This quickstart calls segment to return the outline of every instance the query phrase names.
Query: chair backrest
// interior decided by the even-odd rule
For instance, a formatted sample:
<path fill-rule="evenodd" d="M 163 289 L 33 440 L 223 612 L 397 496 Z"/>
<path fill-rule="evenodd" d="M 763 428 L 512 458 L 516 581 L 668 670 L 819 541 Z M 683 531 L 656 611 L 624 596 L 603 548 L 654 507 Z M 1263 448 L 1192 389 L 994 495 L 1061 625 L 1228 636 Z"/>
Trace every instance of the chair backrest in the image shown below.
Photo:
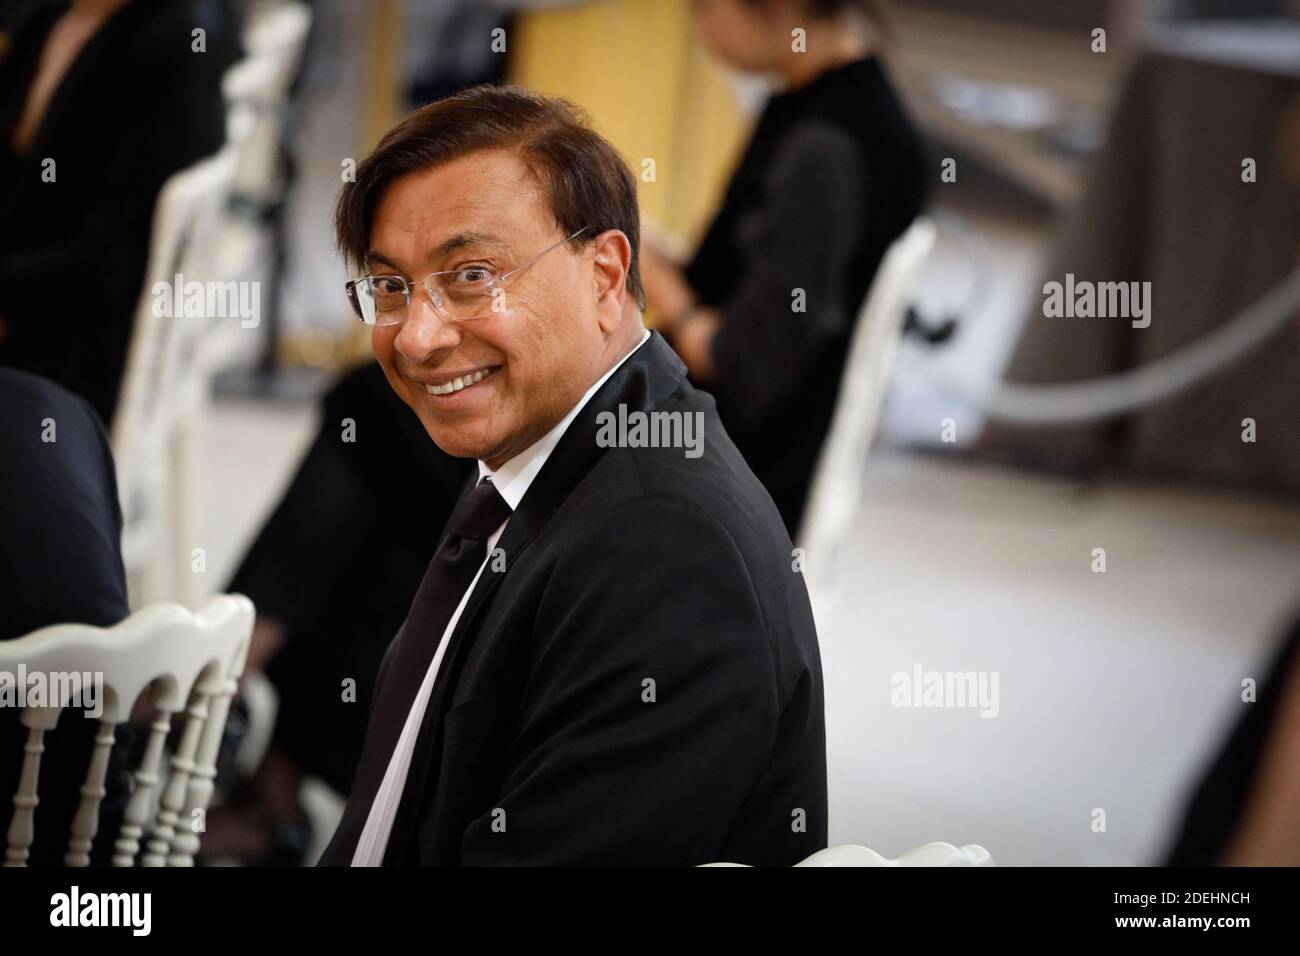
<path fill-rule="evenodd" d="M 931 842 L 908 851 L 893 859 L 887 858 L 865 846 L 848 844 L 829 847 L 813 854 L 794 866 L 803 867 L 988 867 L 994 866 L 991 854 L 982 846 L 969 844 L 958 847 L 944 842 Z M 747 865 L 721 862 L 702 865 L 710 867 L 734 867 Z"/>
<path fill-rule="evenodd" d="M 280 154 L 290 90 L 299 71 L 312 18 L 311 8 L 296 0 L 285 1 L 257 8 L 252 12 L 242 40 L 249 55 L 229 69 L 223 80 L 223 89 L 231 122 L 239 126 L 240 153 L 235 176 L 235 196 L 238 201 L 261 207 L 278 201 L 283 191 Z"/>
<path fill-rule="evenodd" d="M 0 671 L 42 675 L 49 693 L 58 696 L 23 708 L 19 718 L 27 731 L 20 779 L 7 836 L 5 866 L 25 866 L 35 833 L 39 777 L 46 733 L 54 728 L 74 689 L 71 674 L 102 676 L 100 728 L 84 780 L 56 781 L 57 786 L 79 787 L 80 799 L 64 860 L 67 866 L 86 866 L 97 829 L 115 726 L 129 720 L 137 700 L 146 688 L 155 714 L 114 846 L 113 866 L 133 866 L 147 833 L 141 864 L 148 866 L 191 866 L 200 841 L 192 822 L 206 812 L 213 789 L 215 766 L 231 699 L 246 659 L 254 615 L 252 603 L 241 595 L 221 595 L 211 598 L 197 614 L 175 604 L 146 607 L 110 629 L 71 624 L 46 627 L 16 640 L 0 642 Z M 164 750 L 175 713 L 186 711 L 174 743 L 169 775 L 164 774 Z"/>
<path fill-rule="evenodd" d="M 208 323 L 204 319 L 168 314 L 175 299 L 185 303 L 185 289 L 172 289 L 172 294 L 156 308 L 155 282 L 173 287 L 178 273 L 185 282 L 211 280 L 203 263 L 205 241 L 218 224 L 233 176 L 235 156 L 230 146 L 176 174 L 163 187 L 154 210 L 150 252 L 145 284 L 136 307 L 126 369 L 111 438 L 120 478 L 148 471 L 147 459 L 155 446 L 164 445 L 176 393 L 185 383 L 185 371 L 180 365 L 192 338 Z"/>
<path fill-rule="evenodd" d="M 291 90 L 300 71 L 313 14 L 309 6 L 296 0 L 280 0 L 258 5 L 250 11 L 242 39 L 247 55 L 227 70 L 222 84 L 227 113 L 227 139 L 237 152 L 226 219 L 212 251 L 213 271 L 228 278 L 254 278 L 248 273 L 258 273 L 269 221 L 286 200 L 286 127 L 291 120 Z M 240 353 L 241 333 L 229 322 L 204 340 L 209 366 L 223 365 Z"/>
<path fill-rule="evenodd" d="M 823 590 L 838 544 L 856 512 L 866 458 L 875 437 L 906 312 L 919 266 L 934 245 L 935 227 L 929 219 L 921 217 L 891 245 L 880 263 L 853 333 L 831 425 L 821 451 L 799 531 L 799 544 L 806 554 L 805 577 L 811 594 Z"/>
<path fill-rule="evenodd" d="M 138 576 L 151 561 L 169 568 L 188 566 L 188 554 L 161 553 L 159 521 L 164 504 L 175 430 L 183 426 L 195 392 L 207 386 L 195 368 L 202 338 L 217 320 L 185 314 L 186 289 L 175 285 L 215 280 L 210 263 L 213 235 L 219 231 L 234 172 L 235 152 L 229 144 L 218 153 L 174 175 L 163 187 L 155 207 L 146 280 L 136 307 L 125 372 L 111 437 L 123 514 L 123 549 L 134 600 L 154 601 L 174 595 L 161 587 L 136 588 Z M 172 295 L 155 295 L 154 283 L 165 283 Z M 172 315 L 177 299 L 182 303 L 181 314 Z"/>
<path fill-rule="evenodd" d="M 813 854 L 795 866 L 801 867 L 990 867 L 994 865 L 991 855 L 984 847 L 974 844 L 967 844 L 959 847 L 945 842 L 930 842 L 907 851 L 892 860 L 864 846 L 848 844 L 830 847 Z"/>

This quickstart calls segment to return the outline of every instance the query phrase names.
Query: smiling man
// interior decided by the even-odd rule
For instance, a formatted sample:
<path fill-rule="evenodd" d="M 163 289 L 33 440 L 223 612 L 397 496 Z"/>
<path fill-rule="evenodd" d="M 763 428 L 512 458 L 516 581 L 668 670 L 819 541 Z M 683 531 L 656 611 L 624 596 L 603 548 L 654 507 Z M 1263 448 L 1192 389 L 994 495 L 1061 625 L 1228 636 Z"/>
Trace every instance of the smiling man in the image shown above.
<path fill-rule="evenodd" d="M 443 451 L 478 462 L 477 482 L 459 500 L 406 619 L 381 668 L 363 752 L 342 821 L 321 862 L 328 865 L 582 864 L 687 865 L 716 861 L 789 865 L 826 846 L 826 764 L 822 676 L 813 619 L 790 541 L 772 503 L 725 434 L 710 397 L 690 386 L 678 356 L 642 324 L 635 181 L 613 147 L 584 125 L 567 104 L 511 88 L 477 87 L 422 108 L 385 136 L 339 199 L 337 226 L 341 249 L 365 274 L 346 287 L 390 384 Z M 700 453 L 598 439 L 600 416 L 620 411 L 701 416 Z"/>

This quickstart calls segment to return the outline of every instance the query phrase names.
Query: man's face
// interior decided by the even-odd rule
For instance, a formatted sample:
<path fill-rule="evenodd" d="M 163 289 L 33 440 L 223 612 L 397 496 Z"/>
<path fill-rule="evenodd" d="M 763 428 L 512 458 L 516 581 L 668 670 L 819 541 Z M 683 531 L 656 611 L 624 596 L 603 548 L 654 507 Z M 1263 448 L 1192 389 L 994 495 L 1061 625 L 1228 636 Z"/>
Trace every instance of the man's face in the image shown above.
<path fill-rule="evenodd" d="M 558 423 L 602 373 L 605 343 L 597 319 L 597 284 L 589 251 L 574 242 L 563 244 L 508 280 L 504 288 L 503 309 L 465 322 L 450 321 L 437 312 L 419 283 L 428 273 L 484 265 L 500 276 L 563 238 L 541 185 L 512 152 L 492 150 L 473 153 L 438 167 L 406 175 L 390 183 L 379 203 L 372 221 L 370 271 L 403 275 L 413 286 L 411 305 L 402 324 L 373 327 L 372 346 L 393 389 L 416 413 L 432 439 L 449 455 L 482 459 L 494 469 L 527 448 Z M 483 372 L 489 373 L 475 384 L 444 394 L 433 394 L 429 388 Z"/>

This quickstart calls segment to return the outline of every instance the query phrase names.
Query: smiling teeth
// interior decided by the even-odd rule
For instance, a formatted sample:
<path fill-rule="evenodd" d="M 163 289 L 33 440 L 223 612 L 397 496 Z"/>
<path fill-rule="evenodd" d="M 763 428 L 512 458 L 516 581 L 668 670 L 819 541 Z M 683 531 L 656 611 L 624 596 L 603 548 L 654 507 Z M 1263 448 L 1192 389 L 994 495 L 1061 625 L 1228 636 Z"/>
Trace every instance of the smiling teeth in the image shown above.
<path fill-rule="evenodd" d="M 429 394 L 440 395 L 450 394 L 461 390 L 480 381 L 489 374 L 491 370 L 480 370 L 469 375 L 456 378 L 442 385 L 425 385 Z"/>

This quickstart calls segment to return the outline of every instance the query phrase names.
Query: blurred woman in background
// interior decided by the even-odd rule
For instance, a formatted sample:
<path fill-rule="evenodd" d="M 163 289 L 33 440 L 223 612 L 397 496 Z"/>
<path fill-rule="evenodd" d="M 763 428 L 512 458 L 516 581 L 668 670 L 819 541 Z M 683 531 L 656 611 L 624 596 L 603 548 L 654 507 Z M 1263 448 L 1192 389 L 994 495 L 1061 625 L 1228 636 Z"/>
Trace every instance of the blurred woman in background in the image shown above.
<path fill-rule="evenodd" d="M 796 534 L 820 449 L 829 428 L 856 319 L 883 253 L 921 211 L 927 187 L 921 143 L 876 57 L 888 27 L 881 5 L 873 0 L 695 0 L 695 20 L 704 45 L 723 63 L 738 70 L 774 76 L 779 87 L 768 101 L 726 191 L 724 201 L 691 262 L 683 269 L 645 242 L 642 249 L 642 273 L 657 325 L 687 364 L 695 383 L 713 394 L 728 432 L 773 498 L 793 538 Z"/>
<path fill-rule="evenodd" d="M 0 65 L 0 364 L 45 376 L 87 399 L 106 424 L 111 424 L 125 367 L 134 311 L 144 286 L 154 207 L 163 185 L 174 174 L 221 148 L 226 132 L 221 77 L 240 52 L 233 14 L 224 0 L 36 0 L 19 13 Z"/>

